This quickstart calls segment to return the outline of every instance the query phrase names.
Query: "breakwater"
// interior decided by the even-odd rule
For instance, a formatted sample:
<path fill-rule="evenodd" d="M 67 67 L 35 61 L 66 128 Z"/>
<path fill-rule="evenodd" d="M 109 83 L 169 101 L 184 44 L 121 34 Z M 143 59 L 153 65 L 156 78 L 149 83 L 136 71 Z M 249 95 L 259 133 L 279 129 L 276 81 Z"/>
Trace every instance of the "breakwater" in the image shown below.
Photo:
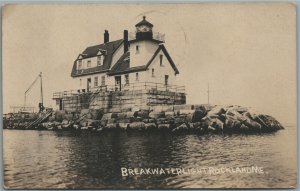
<path fill-rule="evenodd" d="M 247 133 L 274 132 L 284 128 L 274 117 L 268 115 L 252 113 L 250 109 L 240 106 L 195 105 L 176 105 L 174 106 L 161 106 L 133 108 L 126 110 L 116 110 L 109 113 L 105 113 L 100 109 L 84 109 L 79 112 L 56 111 L 48 110 L 42 113 L 36 114 L 12 114 L 6 115 L 3 119 L 3 127 L 7 129 L 17 129 L 56 130 L 85 130 L 98 132 L 115 130 L 132 131 L 160 131 L 169 132 L 174 134 L 183 133 L 194 133 L 198 134 L 215 133 Z"/>

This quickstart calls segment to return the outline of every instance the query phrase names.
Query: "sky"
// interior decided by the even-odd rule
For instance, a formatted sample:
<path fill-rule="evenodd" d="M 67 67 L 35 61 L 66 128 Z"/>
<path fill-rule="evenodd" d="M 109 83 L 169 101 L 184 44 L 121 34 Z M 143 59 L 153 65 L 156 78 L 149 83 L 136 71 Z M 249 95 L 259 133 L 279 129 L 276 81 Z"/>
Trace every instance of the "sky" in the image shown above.
<path fill-rule="evenodd" d="M 39 73 L 43 72 L 44 103 L 45 107 L 54 107 L 52 96 L 53 92 L 75 89 L 75 84 L 70 75 L 73 63 L 77 57 L 86 47 L 103 43 L 103 36 L 104 30 L 109 30 L 110 40 L 121 39 L 125 28 L 131 32 L 135 31 L 134 25 L 140 21 L 144 15 L 154 26 L 153 31 L 165 34 L 165 45 L 180 72 L 178 76 L 178 85 L 186 85 L 187 103 L 192 104 L 202 104 L 208 102 L 207 89 L 208 83 L 210 91 L 210 103 L 220 105 L 239 105 L 253 108 L 256 112 L 272 115 L 282 123 L 296 124 L 296 7 L 290 3 L 239 3 L 235 4 L 209 3 L 192 4 L 94 4 L 52 5 L 7 5 L 3 10 L 2 66 L 3 74 L 3 113 L 10 112 L 10 105 L 24 105 L 24 93 L 29 86 Z M 28 95 L 27 103 L 36 107 L 39 100 L 39 83 L 35 85 Z"/>

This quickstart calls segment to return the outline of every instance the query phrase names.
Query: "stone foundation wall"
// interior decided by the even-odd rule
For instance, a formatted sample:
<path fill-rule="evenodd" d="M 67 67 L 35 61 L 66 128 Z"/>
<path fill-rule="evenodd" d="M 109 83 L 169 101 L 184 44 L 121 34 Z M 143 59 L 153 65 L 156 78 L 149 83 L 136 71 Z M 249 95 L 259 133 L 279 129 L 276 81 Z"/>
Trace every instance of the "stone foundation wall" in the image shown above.
<path fill-rule="evenodd" d="M 102 109 L 105 113 L 108 112 L 117 110 L 124 111 L 131 111 L 133 108 L 147 106 L 160 106 L 181 105 L 186 104 L 186 97 L 185 93 L 181 93 L 168 91 L 163 91 L 152 89 L 154 90 L 142 90 L 120 91 L 107 92 L 89 93 L 75 95 L 68 97 L 63 98 L 63 110 L 70 112 L 78 112 L 83 109 Z"/>

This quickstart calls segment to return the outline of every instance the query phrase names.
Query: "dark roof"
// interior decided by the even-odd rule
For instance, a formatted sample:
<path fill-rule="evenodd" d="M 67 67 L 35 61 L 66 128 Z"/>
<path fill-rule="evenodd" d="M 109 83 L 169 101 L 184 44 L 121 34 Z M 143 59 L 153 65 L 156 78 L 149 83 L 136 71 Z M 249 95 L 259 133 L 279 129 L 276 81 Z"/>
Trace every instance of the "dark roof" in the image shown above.
<path fill-rule="evenodd" d="M 115 65 L 112 67 L 108 74 L 111 75 L 115 75 L 129 73 L 147 70 L 148 68 L 155 58 L 160 51 L 161 50 L 163 51 L 165 55 L 175 72 L 175 74 L 179 74 L 179 71 L 171 58 L 164 45 L 159 45 L 159 47 L 151 58 L 145 65 L 134 67 L 130 67 L 130 60 L 127 59 L 130 55 L 129 51 L 122 55 Z"/>
<path fill-rule="evenodd" d="M 110 69 L 111 65 L 112 58 L 114 53 L 119 47 L 123 42 L 123 38 L 119 40 L 113 41 L 107 43 L 94 46 L 88 47 L 83 51 L 74 62 L 71 74 L 72 77 L 75 77 L 90 74 L 106 72 Z M 91 68 L 90 68 L 79 70 L 76 69 L 77 63 L 78 60 L 83 59 L 89 58 L 97 56 L 98 51 L 102 51 L 105 56 L 103 61 L 103 65 Z"/>
<path fill-rule="evenodd" d="M 133 43 L 141 41 L 150 41 L 155 43 L 159 43 L 157 44 L 162 43 L 164 42 L 162 41 L 151 38 L 152 39 L 137 39 L 137 38 L 133 40 L 128 41 L 130 42 L 128 43 Z"/>
<path fill-rule="evenodd" d="M 150 26 L 148 27 L 153 27 L 153 23 L 152 25 L 151 23 L 147 21 L 145 16 L 143 16 L 143 20 L 136 24 L 135 26 L 137 27 L 143 25 Z"/>

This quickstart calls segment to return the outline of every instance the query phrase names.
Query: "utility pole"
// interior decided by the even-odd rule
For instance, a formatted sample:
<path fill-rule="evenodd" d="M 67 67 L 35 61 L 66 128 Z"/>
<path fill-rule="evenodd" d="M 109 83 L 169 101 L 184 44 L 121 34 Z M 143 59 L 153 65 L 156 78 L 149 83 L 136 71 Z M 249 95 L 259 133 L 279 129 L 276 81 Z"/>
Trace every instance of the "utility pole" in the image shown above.
<path fill-rule="evenodd" d="M 208 98 L 207 96 L 208 100 L 208 104 L 209 104 L 209 100 L 210 92 L 209 88 L 209 84 L 208 82 L 207 90 L 207 94 Z"/>

